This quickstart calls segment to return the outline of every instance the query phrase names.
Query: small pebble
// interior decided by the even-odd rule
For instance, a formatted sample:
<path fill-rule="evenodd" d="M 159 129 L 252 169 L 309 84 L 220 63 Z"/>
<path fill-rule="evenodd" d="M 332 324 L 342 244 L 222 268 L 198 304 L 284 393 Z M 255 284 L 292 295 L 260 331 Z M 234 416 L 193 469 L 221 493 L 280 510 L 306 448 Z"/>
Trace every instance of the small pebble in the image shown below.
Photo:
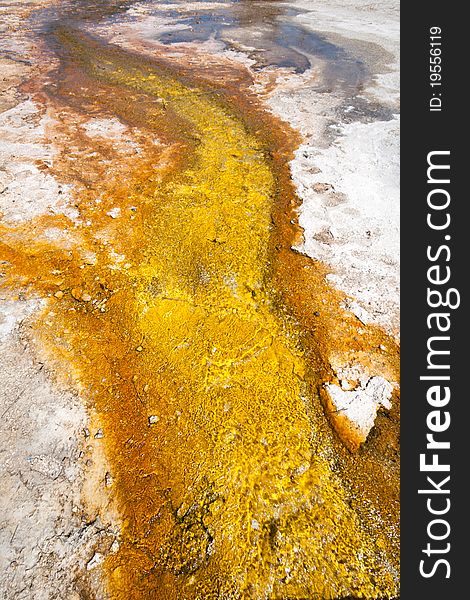
<path fill-rule="evenodd" d="M 74 299 L 78 301 L 80 301 L 83 293 L 81 289 L 79 288 L 74 288 L 71 290 L 71 294 Z"/>
<path fill-rule="evenodd" d="M 148 417 L 148 421 L 149 425 L 155 424 L 159 421 L 159 417 L 156 415 L 152 415 Z"/>
<path fill-rule="evenodd" d="M 64 295 L 64 294 L 61 290 L 57 291 L 54 295 L 57 299 L 61 299 Z"/>
<path fill-rule="evenodd" d="M 135 350 L 138 352 L 142 352 L 143 351 L 143 347 L 140 345 L 138 346 L 137 346 Z"/>
<path fill-rule="evenodd" d="M 121 210 L 119 207 L 113 207 L 111 210 L 106 213 L 109 216 L 114 219 L 118 218 L 120 216 Z"/>
<path fill-rule="evenodd" d="M 104 434 L 102 429 L 101 428 L 95 433 L 94 438 L 96 439 L 100 439 L 104 437 Z"/>

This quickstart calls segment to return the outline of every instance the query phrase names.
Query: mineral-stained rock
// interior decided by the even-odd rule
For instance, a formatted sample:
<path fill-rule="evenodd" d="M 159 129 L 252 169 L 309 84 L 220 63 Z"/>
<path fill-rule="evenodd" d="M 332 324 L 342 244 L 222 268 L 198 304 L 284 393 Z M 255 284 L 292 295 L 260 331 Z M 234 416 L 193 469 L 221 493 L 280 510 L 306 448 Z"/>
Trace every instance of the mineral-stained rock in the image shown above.
<path fill-rule="evenodd" d="M 327 412 L 334 427 L 341 439 L 350 450 L 355 451 L 365 442 L 370 431 L 374 425 L 377 412 L 381 406 L 387 410 L 391 408 L 390 398 L 393 390 L 392 384 L 382 377 L 376 376 L 369 379 L 365 385 L 363 384 L 351 391 L 344 391 L 340 386 L 330 383 L 325 385 L 327 401 Z"/>

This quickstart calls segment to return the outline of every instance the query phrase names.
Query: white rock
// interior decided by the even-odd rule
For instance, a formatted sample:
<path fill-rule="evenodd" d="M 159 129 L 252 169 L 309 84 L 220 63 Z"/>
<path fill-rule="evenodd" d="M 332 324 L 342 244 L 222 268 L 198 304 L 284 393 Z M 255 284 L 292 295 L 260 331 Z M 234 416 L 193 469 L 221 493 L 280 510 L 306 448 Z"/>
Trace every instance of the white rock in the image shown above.
<path fill-rule="evenodd" d="M 374 424 L 378 409 L 382 406 L 389 411 L 392 407 L 390 400 L 393 389 L 392 384 L 382 377 L 376 376 L 369 379 L 367 383 L 351 391 L 346 391 L 336 384 L 326 384 L 325 388 L 327 392 L 329 415 L 335 429 L 348 447 L 352 450 L 356 450 L 366 439 Z"/>
<path fill-rule="evenodd" d="M 114 219 L 119 217 L 121 212 L 121 209 L 118 207 L 113 207 L 111 210 L 106 213 L 106 214 Z"/>

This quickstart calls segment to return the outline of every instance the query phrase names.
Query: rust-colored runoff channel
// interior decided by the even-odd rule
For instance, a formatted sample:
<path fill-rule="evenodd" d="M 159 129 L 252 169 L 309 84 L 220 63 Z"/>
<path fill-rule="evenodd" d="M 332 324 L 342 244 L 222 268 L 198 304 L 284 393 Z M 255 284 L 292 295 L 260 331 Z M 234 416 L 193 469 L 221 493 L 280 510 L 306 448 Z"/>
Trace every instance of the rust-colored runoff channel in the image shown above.
<path fill-rule="evenodd" d="M 108 555 L 103 566 L 110 599 L 277 599 L 390 598 L 398 594 L 398 399 L 389 415 L 380 415 L 366 445 L 353 455 L 337 437 L 325 416 L 320 397 L 323 383 L 334 379 L 329 356 L 355 357 L 398 378 L 398 350 L 393 341 L 377 328 L 364 326 L 340 308 L 342 296 L 326 284 L 324 267 L 290 249 L 300 233 L 294 219 L 297 201 L 289 177 L 288 161 L 299 138 L 262 109 L 242 84 L 239 91 L 208 83 L 172 65 L 146 59 L 67 29 L 56 31 L 61 64 L 47 90 L 37 93 L 57 122 L 49 133 L 61 151 L 52 171 L 61 182 L 73 184 L 77 218 L 48 215 L 21 225 L 2 228 L 2 258 L 7 261 L 5 286 L 48 300 L 34 330 L 55 369 L 80 389 L 102 430 L 112 492 L 121 519 L 120 549 Z M 95 118 L 118 118 L 133 136 L 119 141 L 87 136 L 86 123 Z"/>

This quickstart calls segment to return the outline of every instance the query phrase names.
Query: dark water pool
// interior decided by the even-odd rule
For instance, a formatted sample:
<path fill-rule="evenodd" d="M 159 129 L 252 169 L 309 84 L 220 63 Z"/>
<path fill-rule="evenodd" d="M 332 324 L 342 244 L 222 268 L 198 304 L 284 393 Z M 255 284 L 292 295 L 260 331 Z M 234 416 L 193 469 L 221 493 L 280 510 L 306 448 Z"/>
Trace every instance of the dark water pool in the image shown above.
<path fill-rule="evenodd" d="M 255 62 L 255 68 L 261 69 L 271 66 L 289 68 L 300 74 L 321 61 L 323 77 L 320 86 L 320 91 L 339 91 L 349 95 L 356 93 L 362 88 L 369 74 L 365 65 L 341 47 L 328 41 L 321 35 L 295 22 L 295 17 L 303 11 L 282 0 L 224 0 L 216 2 L 169 0 L 104 0 L 97 2 L 90 0 L 65 0 L 58 5 L 36 13 L 33 18 L 36 28 L 47 28 L 53 23 L 70 24 L 77 26 L 98 23 L 103 21 L 132 20 L 137 18 L 131 9 L 138 8 L 138 12 L 162 18 L 162 23 L 168 23 L 168 28 L 160 27 L 154 38 L 167 45 L 215 39 L 232 49 L 243 49 Z"/>
<path fill-rule="evenodd" d="M 255 62 L 258 68 L 269 66 L 292 68 L 296 73 L 302 73 L 320 60 L 325 64 L 323 84 L 327 92 L 337 88 L 359 89 L 368 75 L 365 65 L 340 47 L 328 41 L 322 36 L 295 22 L 294 17 L 302 12 L 288 3 L 277 0 L 233 0 L 219 3 L 204 9 L 205 2 L 194 2 L 195 9 L 182 11 L 177 7 L 188 3 L 176 0 L 176 2 L 145 2 L 146 7 L 150 14 L 170 17 L 174 23 L 185 28 L 159 34 L 156 39 L 166 44 L 172 44 L 213 39 L 221 41 L 229 47 L 236 49 L 242 47 Z"/>

